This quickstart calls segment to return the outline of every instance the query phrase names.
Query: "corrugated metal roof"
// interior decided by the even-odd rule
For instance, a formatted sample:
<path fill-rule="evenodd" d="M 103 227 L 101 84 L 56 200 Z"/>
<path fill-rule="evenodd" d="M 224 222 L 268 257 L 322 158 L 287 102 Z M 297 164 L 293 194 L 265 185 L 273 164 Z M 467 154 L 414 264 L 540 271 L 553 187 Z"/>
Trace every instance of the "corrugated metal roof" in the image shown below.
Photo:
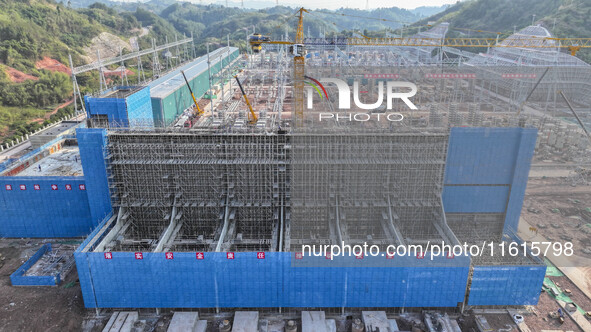
<path fill-rule="evenodd" d="M 189 81 L 193 79 L 203 72 L 207 71 L 207 55 L 204 55 L 187 64 L 182 66 L 159 78 L 153 81 L 149 84 L 151 97 L 156 98 L 164 98 L 181 86 L 185 85 L 185 82 L 181 74 L 181 70 L 184 71 Z M 223 47 L 210 52 L 211 66 L 219 62 L 220 56 L 227 54 L 228 47 Z M 229 47 L 229 54 L 239 49 L 235 47 Z"/>

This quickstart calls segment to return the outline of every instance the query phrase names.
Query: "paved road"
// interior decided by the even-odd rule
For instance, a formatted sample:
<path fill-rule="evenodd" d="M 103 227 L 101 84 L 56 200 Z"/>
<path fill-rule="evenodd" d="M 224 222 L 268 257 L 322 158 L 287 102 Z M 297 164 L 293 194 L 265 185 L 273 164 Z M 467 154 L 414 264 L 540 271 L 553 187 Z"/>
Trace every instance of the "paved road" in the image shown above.
<path fill-rule="evenodd" d="M 5 150 L 1 153 L 0 154 L 0 163 L 10 158 L 17 158 L 25 153 L 24 151 L 30 148 L 31 146 L 29 139 L 7 150 Z"/>

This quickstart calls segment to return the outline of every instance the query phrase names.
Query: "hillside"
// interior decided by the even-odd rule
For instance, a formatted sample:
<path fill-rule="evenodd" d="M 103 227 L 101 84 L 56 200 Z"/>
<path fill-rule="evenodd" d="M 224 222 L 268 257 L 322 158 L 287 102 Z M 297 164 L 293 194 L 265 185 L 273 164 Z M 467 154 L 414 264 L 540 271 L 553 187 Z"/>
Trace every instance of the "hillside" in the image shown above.
<path fill-rule="evenodd" d="M 212 43 L 212 47 L 226 44 L 226 36 L 230 34 L 231 44 L 246 50 L 246 29 L 278 37 L 287 29 L 292 37 L 295 23 L 294 8 L 279 6 L 262 10 L 246 9 L 216 5 L 202 5 L 176 2 L 172 0 L 155 0 L 139 2 L 121 2 L 104 0 L 42 0 L 0 0 L 0 96 L 0 137 L 8 141 L 40 126 L 49 120 L 56 106 L 71 98 L 68 54 L 72 55 L 75 66 L 96 60 L 96 47 L 101 48 L 102 57 L 116 56 L 120 45 L 126 53 L 132 50 L 128 39 L 138 36 L 147 27 L 148 34 L 137 39 L 141 49 L 151 47 L 152 37 L 160 44 L 166 39 L 174 40 L 175 34 L 194 35 L 198 55 L 205 53 L 206 42 Z M 426 7 L 410 11 L 397 8 L 383 8 L 369 12 L 351 9 L 341 9 L 335 12 L 325 11 L 313 11 L 305 17 L 306 33 L 316 37 L 322 32 L 332 34 L 345 30 L 360 31 L 397 28 L 403 24 L 417 21 L 438 8 Z M 90 72 L 77 76 L 83 92 L 98 90 L 98 78 Z M 55 113 L 54 118 L 73 111 L 70 107 Z M 146 59 L 145 68 L 151 68 L 150 60 Z M 382 21 L 363 17 L 378 17 L 386 20 Z"/>
<path fill-rule="evenodd" d="M 8 141 L 40 126 L 45 122 L 51 121 L 50 115 L 55 112 L 55 107 L 71 98 L 68 54 L 71 54 L 75 65 L 81 65 L 88 61 L 89 51 L 94 56 L 94 42 L 99 35 L 126 44 L 129 38 L 140 33 L 142 25 L 153 25 L 150 34 L 139 41 L 142 46 L 147 47 L 152 37 L 162 42 L 165 35 L 172 37 L 178 32 L 169 24 L 155 14 L 139 10 L 135 12 L 121 13 L 99 3 L 83 9 L 72 9 L 66 5 L 49 0 L 0 0 L 0 71 L 0 133 L 1 141 Z M 96 90 L 98 86 L 96 75 L 80 75 L 79 81 L 84 91 Z M 54 118 L 58 118 L 73 110 L 66 108 L 55 113 Z"/>
<path fill-rule="evenodd" d="M 162 10 L 159 15 L 174 26 L 177 30 L 188 35 L 192 32 L 196 40 L 196 44 L 201 45 L 204 41 L 225 43 L 228 33 L 235 46 L 246 47 L 246 28 L 250 32 L 254 31 L 277 38 L 283 36 L 286 31 L 293 37 L 296 22 L 295 15 L 296 9 L 290 7 L 278 6 L 261 10 L 245 9 L 215 5 L 200 5 L 184 2 L 186 3 L 176 3 Z M 415 12 L 395 7 L 391 8 L 384 8 L 368 11 L 353 9 L 340 9 L 335 11 L 321 10 L 312 10 L 304 16 L 305 35 L 318 36 L 322 32 L 329 34 L 340 33 L 344 30 L 363 32 L 369 30 L 392 29 L 414 22 L 424 17 L 422 13 L 435 10 L 431 7 L 419 9 Z M 203 53 L 205 49 L 201 46 L 198 52 Z M 441 10 L 445 7 L 436 7 Z"/>
<path fill-rule="evenodd" d="M 556 37 L 591 37 L 591 1 L 585 0 L 514 0 L 510 1 L 502 0 L 470 0 L 460 2 L 433 16 L 415 22 L 411 27 L 411 31 L 417 31 L 419 26 L 423 26 L 431 22 L 450 22 L 450 28 L 449 37 L 461 36 L 480 37 L 496 37 L 495 31 L 502 33 L 500 37 L 505 37 L 512 33 L 514 28 L 518 30 L 531 24 L 535 13 L 535 23 L 542 25 L 551 31 Z M 591 64 L 591 50 L 580 50 L 576 56 Z M 479 32 L 473 30 L 482 30 L 490 32 Z"/>

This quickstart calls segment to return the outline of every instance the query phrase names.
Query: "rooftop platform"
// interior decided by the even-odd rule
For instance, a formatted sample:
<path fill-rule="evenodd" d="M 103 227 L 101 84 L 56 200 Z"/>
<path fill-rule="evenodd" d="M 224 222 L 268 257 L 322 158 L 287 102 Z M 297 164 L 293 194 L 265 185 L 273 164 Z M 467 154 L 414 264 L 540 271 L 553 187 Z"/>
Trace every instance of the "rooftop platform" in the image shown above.
<path fill-rule="evenodd" d="M 76 127 L 78 127 L 81 123 L 80 121 L 72 120 L 64 121 L 57 124 L 51 126 L 35 134 L 30 136 L 30 143 L 33 148 L 37 148 L 61 136 L 73 135 Z"/>
<path fill-rule="evenodd" d="M 64 146 L 61 150 L 47 156 L 31 165 L 19 173 L 15 174 L 15 176 L 82 176 L 83 173 L 78 146 Z"/>
<path fill-rule="evenodd" d="M 191 80 L 203 72 L 207 70 L 207 55 L 204 55 L 187 64 L 180 67 L 149 83 L 151 97 L 162 98 L 170 94 L 181 86 L 185 86 L 185 82 L 182 76 L 181 71 L 185 72 L 187 79 Z M 224 54 L 233 52 L 238 49 L 234 47 L 223 47 L 209 53 L 210 60 L 212 60 L 212 66 L 217 60 L 216 59 Z"/>
<path fill-rule="evenodd" d="M 99 96 L 97 97 L 100 98 L 112 98 L 123 99 L 140 90 L 144 88 L 144 86 L 130 86 L 128 87 L 121 87 L 112 91 L 110 91 L 106 93 Z"/>

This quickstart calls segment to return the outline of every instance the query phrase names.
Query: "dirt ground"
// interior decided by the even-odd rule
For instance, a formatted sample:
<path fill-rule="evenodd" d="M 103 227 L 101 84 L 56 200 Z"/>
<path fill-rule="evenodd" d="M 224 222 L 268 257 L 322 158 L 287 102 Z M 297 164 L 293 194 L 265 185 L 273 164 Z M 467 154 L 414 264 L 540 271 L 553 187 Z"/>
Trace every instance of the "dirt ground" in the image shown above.
<path fill-rule="evenodd" d="M 538 315 L 532 314 L 524 315 L 524 321 L 532 332 L 539 332 L 543 330 L 550 330 L 573 331 L 588 332 L 580 329 L 572 319 L 565 313 L 565 321 L 562 325 L 557 319 L 553 319 L 548 316 L 549 312 L 557 311 L 560 307 L 556 301 L 545 292 L 541 294 L 538 304 L 535 307 Z"/>
<path fill-rule="evenodd" d="M 518 332 L 519 330 L 517 326 L 514 322 L 512 318 L 509 314 L 502 315 L 496 314 L 498 315 L 492 314 L 486 314 L 482 316 L 484 316 L 487 320 L 490 326 L 496 331 L 503 329 L 507 332 L 511 329 L 510 332 Z"/>
<path fill-rule="evenodd" d="M 591 311 L 591 299 L 581 292 L 577 287 L 569 278 L 565 276 L 559 277 L 548 277 L 563 290 L 567 289 L 571 291 L 571 293 L 567 294 L 572 301 L 578 305 L 587 312 Z"/>
<path fill-rule="evenodd" d="M 562 243 L 569 241 L 573 243 L 575 255 L 570 257 L 561 257 L 551 258 L 552 262 L 563 270 L 587 296 L 591 296 L 591 226 L 591 213 L 586 210 L 591 207 L 591 186 L 583 185 L 571 186 L 569 181 L 562 177 L 529 178 L 521 217 L 520 236 L 527 241 L 557 241 Z M 528 231 L 528 227 L 533 227 L 536 229 Z"/>
<path fill-rule="evenodd" d="M 86 311 L 83 305 L 82 296 L 75 269 L 70 272 L 61 286 L 51 287 L 12 287 L 10 281 L 10 276 L 24 261 L 23 253 L 26 251 L 30 253 L 40 247 L 39 241 L 35 241 L 31 246 L 23 246 L 19 243 L 15 246 L 0 247 L 0 253 L 5 259 L 0 269 L 0 332 L 27 331 L 80 331 Z M 73 287 L 67 288 L 63 286 L 73 281 L 76 283 Z"/>
<path fill-rule="evenodd" d="M 12 82 L 17 83 L 21 83 L 27 80 L 37 80 L 40 78 L 25 73 L 18 70 L 9 66 L 3 65 L 4 70 L 8 76 L 9 80 Z"/>
<path fill-rule="evenodd" d="M 580 186 L 578 191 L 573 190 L 574 188 L 565 184 L 559 177 L 549 179 L 530 179 L 527 190 L 522 211 L 522 217 L 528 224 L 536 229 L 536 234 L 541 235 L 549 241 L 572 242 L 577 255 L 591 258 L 591 213 L 585 209 L 591 207 L 591 186 Z"/>
<path fill-rule="evenodd" d="M 71 69 L 67 66 L 57 60 L 47 57 L 42 57 L 44 58 L 38 61 L 37 61 L 35 65 L 37 69 L 44 69 L 52 71 L 60 72 L 64 73 L 68 75 L 71 75 Z"/>

